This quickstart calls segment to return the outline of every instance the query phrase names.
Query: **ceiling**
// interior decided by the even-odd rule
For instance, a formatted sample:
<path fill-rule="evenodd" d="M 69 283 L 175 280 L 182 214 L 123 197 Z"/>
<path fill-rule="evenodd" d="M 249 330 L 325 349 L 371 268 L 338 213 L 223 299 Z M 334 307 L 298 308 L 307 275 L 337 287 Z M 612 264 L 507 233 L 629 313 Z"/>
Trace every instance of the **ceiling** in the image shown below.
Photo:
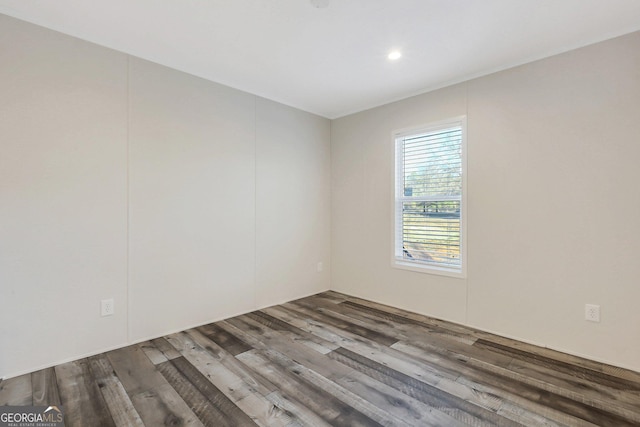
<path fill-rule="evenodd" d="M 338 117 L 627 33 L 640 30 L 640 0 L 328 0 L 328 7 L 318 8 L 313 5 L 327 0 L 65 0 L 0 0 L 0 13 L 15 17 L 273 100 L 330 118 Z M 387 60 L 387 54 L 394 49 L 400 50 L 403 56 L 397 61 Z"/>

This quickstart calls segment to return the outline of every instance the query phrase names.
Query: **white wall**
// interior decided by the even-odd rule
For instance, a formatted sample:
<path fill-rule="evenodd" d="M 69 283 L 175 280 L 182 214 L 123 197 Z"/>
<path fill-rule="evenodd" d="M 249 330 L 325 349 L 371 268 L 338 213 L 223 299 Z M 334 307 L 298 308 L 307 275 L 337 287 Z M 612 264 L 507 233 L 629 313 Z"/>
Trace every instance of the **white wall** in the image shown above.
<path fill-rule="evenodd" d="M 53 362 L 126 343 L 126 317 L 121 314 L 108 318 L 99 318 L 101 298 L 115 297 L 121 311 L 126 300 L 127 202 L 126 180 L 127 138 L 126 129 L 127 59 L 125 55 L 70 38 L 0 15 L 0 178 L 0 377 L 47 365 Z"/>
<path fill-rule="evenodd" d="M 328 120 L 42 28 L 0 15 L 0 324 L 0 378 L 12 376 L 258 308 L 262 306 L 329 289 L 330 124 Z M 115 297 L 115 316 L 100 318 L 100 299 Z M 308 182 L 308 190 L 298 188 L 292 177 Z M 325 272 L 316 272 L 317 261 L 325 261 Z"/>
<path fill-rule="evenodd" d="M 640 312 L 633 307 L 639 299 L 640 200 L 636 162 L 640 148 L 635 142 L 640 131 L 640 33 L 631 35 L 330 122 L 325 119 L 0 15 L 0 377 L 12 376 L 209 321 L 328 289 L 330 276 L 337 290 L 640 370 Z M 392 269 L 389 263 L 391 247 L 391 131 L 433 121 L 468 114 L 469 148 L 469 272 L 464 280 Z M 582 321 L 584 302 L 602 305 L 602 323 Z M 116 299 L 116 315 L 100 318 L 99 300 L 110 297 Z M 324 262 L 324 272 L 317 272 L 317 262 Z"/>
<path fill-rule="evenodd" d="M 332 286 L 336 290 L 633 369 L 640 370 L 640 313 L 636 306 L 640 298 L 640 262 L 640 175 L 637 163 L 640 156 L 640 73 L 640 33 L 633 34 L 333 121 L 332 126 Z M 391 268 L 391 131 L 466 114 L 468 118 L 468 278 L 456 279 Z M 584 322 L 584 303 L 601 304 L 602 323 Z"/>
<path fill-rule="evenodd" d="M 257 160 L 256 169 L 256 303 L 260 308 L 285 302 L 295 298 L 311 295 L 327 289 L 330 284 L 330 145 L 326 143 L 330 138 L 330 127 L 325 119 L 261 98 L 257 98 L 256 137 Z M 323 262 L 323 270 L 318 273 L 317 262 Z"/>
<path fill-rule="evenodd" d="M 131 339 L 138 340 L 157 336 L 168 330 L 178 330 L 210 320 L 249 311 L 256 304 L 253 297 L 255 242 L 255 100 L 253 96 L 142 60 L 131 58 L 130 79 L 130 300 Z"/>

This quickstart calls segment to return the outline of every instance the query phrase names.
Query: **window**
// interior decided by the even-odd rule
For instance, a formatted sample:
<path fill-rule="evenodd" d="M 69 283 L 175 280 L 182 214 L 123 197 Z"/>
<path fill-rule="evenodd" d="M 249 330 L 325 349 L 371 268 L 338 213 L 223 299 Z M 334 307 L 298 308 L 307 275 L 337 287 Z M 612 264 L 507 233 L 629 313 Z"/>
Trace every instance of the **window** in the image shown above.
<path fill-rule="evenodd" d="M 393 264 L 397 267 L 420 271 L 463 277 L 465 272 L 464 218 L 465 170 L 465 117 L 409 131 L 399 132 L 394 135 L 395 141 L 394 253 Z"/>

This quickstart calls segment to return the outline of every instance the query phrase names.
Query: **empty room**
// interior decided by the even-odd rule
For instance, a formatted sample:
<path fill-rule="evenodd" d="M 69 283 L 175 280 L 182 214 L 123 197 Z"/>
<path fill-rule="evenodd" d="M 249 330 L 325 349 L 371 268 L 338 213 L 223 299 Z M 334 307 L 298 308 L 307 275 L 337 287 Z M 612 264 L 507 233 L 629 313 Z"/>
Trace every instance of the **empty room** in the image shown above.
<path fill-rule="evenodd" d="M 0 426 L 215 426 L 640 426 L 640 0 L 0 0 Z"/>

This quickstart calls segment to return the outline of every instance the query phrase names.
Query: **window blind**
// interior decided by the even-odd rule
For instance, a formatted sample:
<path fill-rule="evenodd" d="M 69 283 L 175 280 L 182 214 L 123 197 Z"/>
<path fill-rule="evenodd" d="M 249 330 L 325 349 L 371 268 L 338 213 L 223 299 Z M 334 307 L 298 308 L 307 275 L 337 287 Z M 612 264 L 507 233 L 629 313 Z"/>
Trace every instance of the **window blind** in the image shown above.
<path fill-rule="evenodd" d="M 422 131 L 397 137 L 396 145 L 396 258 L 406 261 L 460 271 L 462 266 L 461 247 L 461 209 L 463 185 L 462 168 L 462 125 L 455 125 L 431 130 L 427 129 Z"/>

